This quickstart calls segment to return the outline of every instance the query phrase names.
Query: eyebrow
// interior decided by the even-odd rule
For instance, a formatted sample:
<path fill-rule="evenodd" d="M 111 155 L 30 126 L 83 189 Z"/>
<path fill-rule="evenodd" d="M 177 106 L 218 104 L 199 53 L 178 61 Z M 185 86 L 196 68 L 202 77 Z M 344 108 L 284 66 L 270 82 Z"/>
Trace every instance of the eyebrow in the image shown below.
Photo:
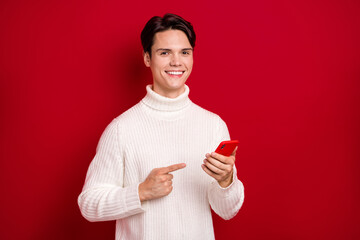
<path fill-rule="evenodd" d="M 160 48 L 156 50 L 156 52 L 161 51 L 173 51 L 170 49 L 164 48 Z M 181 51 L 193 51 L 193 48 L 183 48 L 185 49 L 181 49 Z"/>

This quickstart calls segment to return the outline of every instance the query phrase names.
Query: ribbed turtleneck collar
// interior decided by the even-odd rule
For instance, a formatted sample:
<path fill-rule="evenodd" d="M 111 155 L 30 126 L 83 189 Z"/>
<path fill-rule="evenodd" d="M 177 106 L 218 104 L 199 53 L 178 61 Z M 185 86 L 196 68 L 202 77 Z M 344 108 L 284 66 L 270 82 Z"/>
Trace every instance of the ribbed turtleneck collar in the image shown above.
<path fill-rule="evenodd" d="M 143 103 L 149 107 L 160 111 L 168 111 L 168 112 L 181 110 L 182 109 L 189 105 L 191 102 L 188 96 L 190 91 L 188 86 L 186 84 L 185 86 L 185 90 L 182 94 L 175 98 L 170 98 L 160 95 L 152 90 L 152 85 L 147 85 L 146 88 L 147 93 L 145 97 L 142 100 Z"/>

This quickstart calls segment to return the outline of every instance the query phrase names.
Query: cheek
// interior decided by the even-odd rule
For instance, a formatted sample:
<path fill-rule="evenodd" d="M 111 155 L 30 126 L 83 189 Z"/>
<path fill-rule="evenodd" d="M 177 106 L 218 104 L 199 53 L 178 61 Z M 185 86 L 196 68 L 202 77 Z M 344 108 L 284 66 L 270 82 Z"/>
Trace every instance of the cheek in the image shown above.
<path fill-rule="evenodd" d="M 193 59 L 192 58 L 188 60 L 187 60 L 186 65 L 188 69 L 188 70 L 192 70 L 193 64 Z"/>
<path fill-rule="evenodd" d="M 151 67 L 151 69 L 159 72 L 164 70 L 166 68 L 167 64 L 166 60 L 164 59 L 157 59 L 157 60 L 152 62 Z"/>

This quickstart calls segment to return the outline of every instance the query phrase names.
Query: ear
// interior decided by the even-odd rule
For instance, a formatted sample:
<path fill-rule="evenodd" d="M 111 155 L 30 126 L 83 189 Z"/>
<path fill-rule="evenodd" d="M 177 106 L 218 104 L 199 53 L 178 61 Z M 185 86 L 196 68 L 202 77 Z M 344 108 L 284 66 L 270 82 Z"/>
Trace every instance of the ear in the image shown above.
<path fill-rule="evenodd" d="M 148 52 L 144 52 L 146 53 L 143 53 L 144 61 L 144 63 L 146 67 L 150 67 L 150 60 L 151 62 L 150 56 Z"/>

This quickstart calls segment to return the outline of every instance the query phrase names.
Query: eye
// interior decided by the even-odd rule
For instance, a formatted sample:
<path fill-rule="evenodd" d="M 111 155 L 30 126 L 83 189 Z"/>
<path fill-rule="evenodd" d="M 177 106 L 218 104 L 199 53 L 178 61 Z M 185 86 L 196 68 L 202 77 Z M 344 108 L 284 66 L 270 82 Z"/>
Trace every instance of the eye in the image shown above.
<path fill-rule="evenodd" d="M 182 51 L 182 54 L 186 56 L 191 55 L 192 55 L 192 51 L 190 50 L 186 50 Z"/>
<path fill-rule="evenodd" d="M 165 51 L 161 51 L 163 52 L 160 52 L 160 56 L 161 55 L 165 56 L 169 54 L 169 53 Z"/>

